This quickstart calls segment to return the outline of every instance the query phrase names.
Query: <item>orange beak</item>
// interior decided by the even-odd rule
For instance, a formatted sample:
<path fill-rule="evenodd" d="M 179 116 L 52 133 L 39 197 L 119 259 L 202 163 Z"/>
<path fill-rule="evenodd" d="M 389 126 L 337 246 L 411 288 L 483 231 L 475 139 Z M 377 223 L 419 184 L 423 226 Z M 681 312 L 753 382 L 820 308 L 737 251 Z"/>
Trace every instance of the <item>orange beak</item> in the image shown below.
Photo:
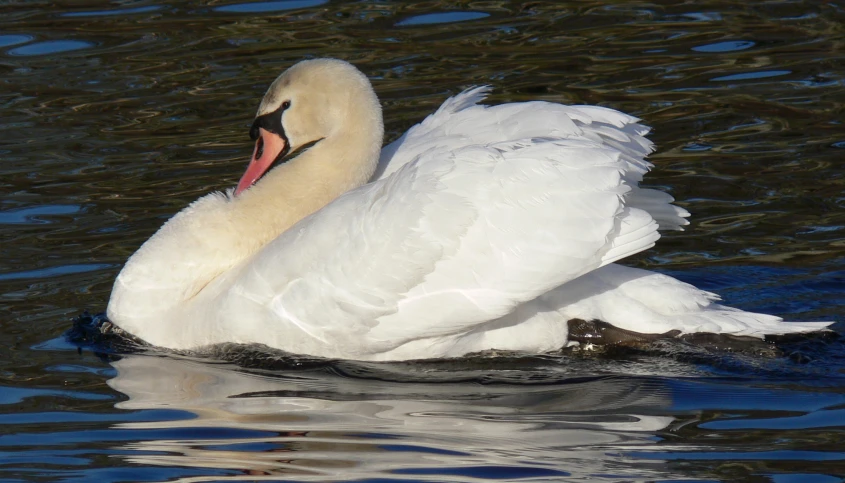
<path fill-rule="evenodd" d="M 263 128 L 259 128 L 259 134 L 251 160 L 246 171 L 240 180 L 235 191 L 236 196 L 249 188 L 262 176 L 269 170 L 278 156 L 285 148 L 286 142 L 282 137 Z"/>

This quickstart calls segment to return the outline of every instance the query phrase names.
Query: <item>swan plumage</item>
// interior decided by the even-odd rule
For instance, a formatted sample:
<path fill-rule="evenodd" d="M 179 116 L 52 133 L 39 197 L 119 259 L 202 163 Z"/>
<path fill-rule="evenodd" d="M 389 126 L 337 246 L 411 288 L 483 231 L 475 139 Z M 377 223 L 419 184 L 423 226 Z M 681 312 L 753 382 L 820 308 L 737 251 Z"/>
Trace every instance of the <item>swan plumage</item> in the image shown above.
<path fill-rule="evenodd" d="M 558 349 L 568 343 L 567 320 L 601 320 L 637 333 L 708 332 L 750 336 L 819 330 L 829 323 L 792 323 L 719 305 L 717 296 L 663 275 L 613 263 L 655 245 L 660 229 L 682 229 L 689 214 L 663 192 L 638 186 L 652 165 L 644 158 L 654 149 L 638 119 L 608 108 L 535 102 L 482 106 L 488 87 L 476 87 L 450 98 L 434 113 L 382 150 L 382 114 L 368 79 L 349 63 L 322 58 L 297 64 L 273 82 L 260 107 L 252 130 L 258 139 L 251 164 L 235 191 L 206 195 L 172 218 L 128 262 L 117 278 L 107 312 L 113 323 L 154 345 L 189 350 L 218 342 L 259 343 L 294 353 L 365 360 L 384 360 L 447 357 L 488 349 L 540 352 Z"/>

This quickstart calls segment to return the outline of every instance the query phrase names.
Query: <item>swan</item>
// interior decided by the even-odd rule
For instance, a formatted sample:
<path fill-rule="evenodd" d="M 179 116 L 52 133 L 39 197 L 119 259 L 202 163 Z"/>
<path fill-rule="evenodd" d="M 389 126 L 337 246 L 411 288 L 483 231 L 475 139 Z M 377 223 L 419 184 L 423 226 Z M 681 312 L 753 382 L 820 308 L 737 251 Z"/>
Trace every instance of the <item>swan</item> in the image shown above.
<path fill-rule="evenodd" d="M 652 165 L 644 159 L 653 150 L 639 119 L 608 108 L 539 102 L 480 105 L 489 88 L 474 87 L 445 101 L 439 109 L 382 150 L 383 120 L 379 101 L 367 77 L 349 62 L 320 58 L 294 64 L 271 84 L 259 107 L 249 134 L 256 142 L 251 161 L 236 188 L 203 196 L 172 217 L 128 259 L 115 281 L 107 309 L 110 322 L 152 345 L 185 351 L 219 343 L 262 344 L 296 354 L 362 360 L 398 360 L 452 357 L 489 349 L 538 353 L 560 349 L 569 343 L 568 322 L 574 319 L 603 321 L 621 329 L 648 334 L 709 332 L 761 338 L 765 335 L 822 330 L 829 322 L 790 323 L 773 316 L 746 312 L 718 304 L 719 297 L 665 275 L 613 263 L 655 245 L 660 229 L 682 229 L 689 214 L 666 193 L 637 186 Z"/>

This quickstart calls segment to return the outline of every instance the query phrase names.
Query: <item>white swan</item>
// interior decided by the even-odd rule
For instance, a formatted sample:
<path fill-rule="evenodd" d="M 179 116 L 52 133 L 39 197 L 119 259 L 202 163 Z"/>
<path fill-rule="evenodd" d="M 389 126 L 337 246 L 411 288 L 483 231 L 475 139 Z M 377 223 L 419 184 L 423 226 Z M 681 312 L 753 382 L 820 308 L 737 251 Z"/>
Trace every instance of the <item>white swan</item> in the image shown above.
<path fill-rule="evenodd" d="M 297 63 L 274 81 L 260 105 L 251 133 L 257 142 L 251 163 L 234 192 L 207 194 L 173 217 L 129 259 L 115 282 L 107 315 L 117 326 L 154 345 L 176 349 L 189 349 L 222 342 L 259 343 L 299 354 L 366 360 L 389 360 L 454 356 L 487 349 L 540 352 L 558 349 L 568 343 L 568 319 L 599 320 L 640 333 L 707 332 L 754 336 L 819 330 L 830 323 L 787 323 L 773 316 L 745 312 L 713 303 L 718 297 L 667 276 L 611 263 L 648 248 L 659 238 L 657 228 L 680 229 L 688 215 L 665 193 L 637 186 L 652 165 L 643 159 L 653 149 L 637 119 L 609 108 L 536 102 L 481 106 L 487 88 L 470 89 L 446 101 L 439 110 L 382 150 L 383 127 L 379 102 L 367 78 L 353 66 L 340 60 L 321 59 Z"/>

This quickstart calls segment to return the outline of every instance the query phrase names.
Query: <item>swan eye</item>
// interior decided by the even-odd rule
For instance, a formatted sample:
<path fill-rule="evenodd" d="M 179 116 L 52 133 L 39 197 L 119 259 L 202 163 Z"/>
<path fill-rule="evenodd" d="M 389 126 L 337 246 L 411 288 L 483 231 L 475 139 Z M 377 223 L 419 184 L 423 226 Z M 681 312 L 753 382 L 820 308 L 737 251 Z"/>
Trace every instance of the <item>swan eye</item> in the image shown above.
<path fill-rule="evenodd" d="M 292 103 L 288 100 L 289 101 L 284 101 L 281 106 L 283 110 L 290 108 L 291 104 Z"/>
<path fill-rule="evenodd" d="M 263 138 L 259 138 L 257 142 L 255 156 L 256 160 L 257 159 L 261 158 L 263 156 L 264 144 Z"/>

